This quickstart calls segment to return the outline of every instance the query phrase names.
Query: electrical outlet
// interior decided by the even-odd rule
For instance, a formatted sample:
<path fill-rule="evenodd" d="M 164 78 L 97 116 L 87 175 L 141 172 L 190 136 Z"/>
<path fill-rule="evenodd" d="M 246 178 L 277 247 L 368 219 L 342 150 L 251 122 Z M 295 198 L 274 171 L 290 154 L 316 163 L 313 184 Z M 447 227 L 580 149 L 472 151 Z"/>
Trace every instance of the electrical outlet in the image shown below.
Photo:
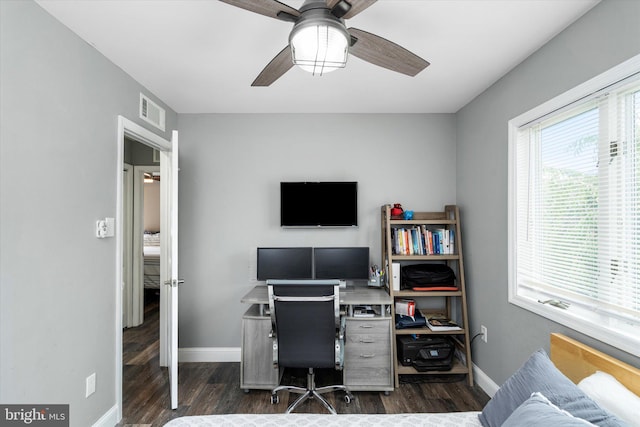
<path fill-rule="evenodd" d="M 94 373 L 92 374 L 86 378 L 86 398 L 87 398 L 95 392 L 96 388 L 96 374 Z"/>
<path fill-rule="evenodd" d="M 487 330 L 486 326 L 482 325 L 481 326 L 481 334 L 482 334 L 481 338 L 486 344 L 487 342 Z"/>

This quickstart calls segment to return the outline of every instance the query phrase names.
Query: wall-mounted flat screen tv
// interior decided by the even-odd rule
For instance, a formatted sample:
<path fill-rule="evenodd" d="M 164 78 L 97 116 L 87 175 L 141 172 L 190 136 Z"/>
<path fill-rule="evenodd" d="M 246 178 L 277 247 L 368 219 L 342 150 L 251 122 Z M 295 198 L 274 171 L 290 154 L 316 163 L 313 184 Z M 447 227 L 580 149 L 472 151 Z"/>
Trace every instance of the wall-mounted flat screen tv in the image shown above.
<path fill-rule="evenodd" d="M 358 225 L 357 204 L 357 182 L 281 182 L 281 226 L 286 227 L 352 227 Z"/>
<path fill-rule="evenodd" d="M 369 247 L 315 247 L 314 254 L 315 279 L 368 280 L 370 267 L 369 260 Z"/>
<path fill-rule="evenodd" d="M 264 281 L 271 279 L 313 279 L 313 267 L 312 269 L 313 256 L 312 247 L 259 247 L 257 250 L 257 280 Z"/>

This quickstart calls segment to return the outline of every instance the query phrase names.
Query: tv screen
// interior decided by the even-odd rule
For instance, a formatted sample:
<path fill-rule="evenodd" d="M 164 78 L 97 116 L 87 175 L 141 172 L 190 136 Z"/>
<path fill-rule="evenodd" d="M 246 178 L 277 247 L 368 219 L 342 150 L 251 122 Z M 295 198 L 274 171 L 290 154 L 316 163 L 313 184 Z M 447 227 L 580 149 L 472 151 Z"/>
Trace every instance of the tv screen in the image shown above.
<path fill-rule="evenodd" d="M 369 260 L 369 247 L 319 247 L 314 249 L 314 256 L 315 278 L 320 279 L 362 280 L 368 280 L 370 267 Z"/>
<path fill-rule="evenodd" d="M 316 227 L 320 226 L 335 227 L 357 226 L 357 182 L 281 182 L 281 226 L 288 227 Z"/>
<path fill-rule="evenodd" d="M 257 250 L 257 280 L 264 281 L 271 279 L 313 279 L 312 268 L 313 256 L 311 247 L 259 247 Z"/>

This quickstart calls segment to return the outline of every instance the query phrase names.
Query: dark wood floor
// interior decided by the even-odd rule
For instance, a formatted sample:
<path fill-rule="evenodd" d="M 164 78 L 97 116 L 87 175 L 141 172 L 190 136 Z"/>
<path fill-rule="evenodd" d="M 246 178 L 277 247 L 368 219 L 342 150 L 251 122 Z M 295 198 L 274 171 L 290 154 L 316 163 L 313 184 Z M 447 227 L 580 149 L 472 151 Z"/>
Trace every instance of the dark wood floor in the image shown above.
<path fill-rule="evenodd" d="M 157 299 L 151 296 L 151 302 L 145 306 L 145 321 L 142 326 L 125 330 L 123 339 L 124 367 L 123 390 L 123 419 L 119 426 L 162 426 L 171 419 L 186 415 L 224 414 L 233 413 L 281 413 L 297 395 L 281 393 L 278 405 L 270 405 L 270 392 L 266 390 L 254 390 L 245 394 L 239 387 L 240 363 L 179 363 L 179 406 L 177 410 L 170 410 L 167 369 L 159 367 L 158 323 L 159 319 Z M 404 376 L 399 388 L 387 395 L 381 392 L 354 392 L 355 399 L 349 404 L 345 404 L 342 393 L 329 394 L 328 398 L 339 413 L 388 413 L 465 411 L 480 410 L 490 399 L 478 386 L 469 387 L 464 376 Z M 294 370 L 285 372 L 283 383 L 305 385 L 307 372 Z M 311 400 L 301 406 L 296 412 L 326 412 L 317 402 Z M 317 380 L 318 386 L 330 383 L 334 374 L 327 371 L 320 371 Z"/>

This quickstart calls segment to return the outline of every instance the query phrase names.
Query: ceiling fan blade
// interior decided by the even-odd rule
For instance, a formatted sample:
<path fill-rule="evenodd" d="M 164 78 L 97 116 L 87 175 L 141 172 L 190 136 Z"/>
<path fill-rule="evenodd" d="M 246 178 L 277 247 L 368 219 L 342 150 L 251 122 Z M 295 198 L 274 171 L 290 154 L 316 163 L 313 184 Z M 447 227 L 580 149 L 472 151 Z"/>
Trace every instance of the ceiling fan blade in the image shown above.
<path fill-rule="evenodd" d="M 404 48 L 386 39 L 368 32 L 354 28 L 349 28 L 348 32 L 357 39 L 349 49 L 349 53 L 366 61 L 384 68 L 411 76 L 416 75 L 430 64 L 425 60 L 416 55 Z"/>
<path fill-rule="evenodd" d="M 300 16 L 300 12 L 296 9 L 289 6 L 276 0 L 219 0 L 225 3 L 253 12 L 277 19 L 288 21 L 291 21 Z"/>
<path fill-rule="evenodd" d="M 293 67 L 291 49 L 288 44 L 281 52 L 277 54 L 255 79 L 251 86 L 269 86 Z"/>
<path fill-rule="evenodd" d="M 378 0 L 327 0 L 327 5 L 329 9 L 333 10 L 335 6 L 344 1 L 345 1 L 351 5 L 351 8 L 343 15 L 338 17 L 344 19 L 348 19 L 356 15 L 364 10 L 376 2 Z"/>

